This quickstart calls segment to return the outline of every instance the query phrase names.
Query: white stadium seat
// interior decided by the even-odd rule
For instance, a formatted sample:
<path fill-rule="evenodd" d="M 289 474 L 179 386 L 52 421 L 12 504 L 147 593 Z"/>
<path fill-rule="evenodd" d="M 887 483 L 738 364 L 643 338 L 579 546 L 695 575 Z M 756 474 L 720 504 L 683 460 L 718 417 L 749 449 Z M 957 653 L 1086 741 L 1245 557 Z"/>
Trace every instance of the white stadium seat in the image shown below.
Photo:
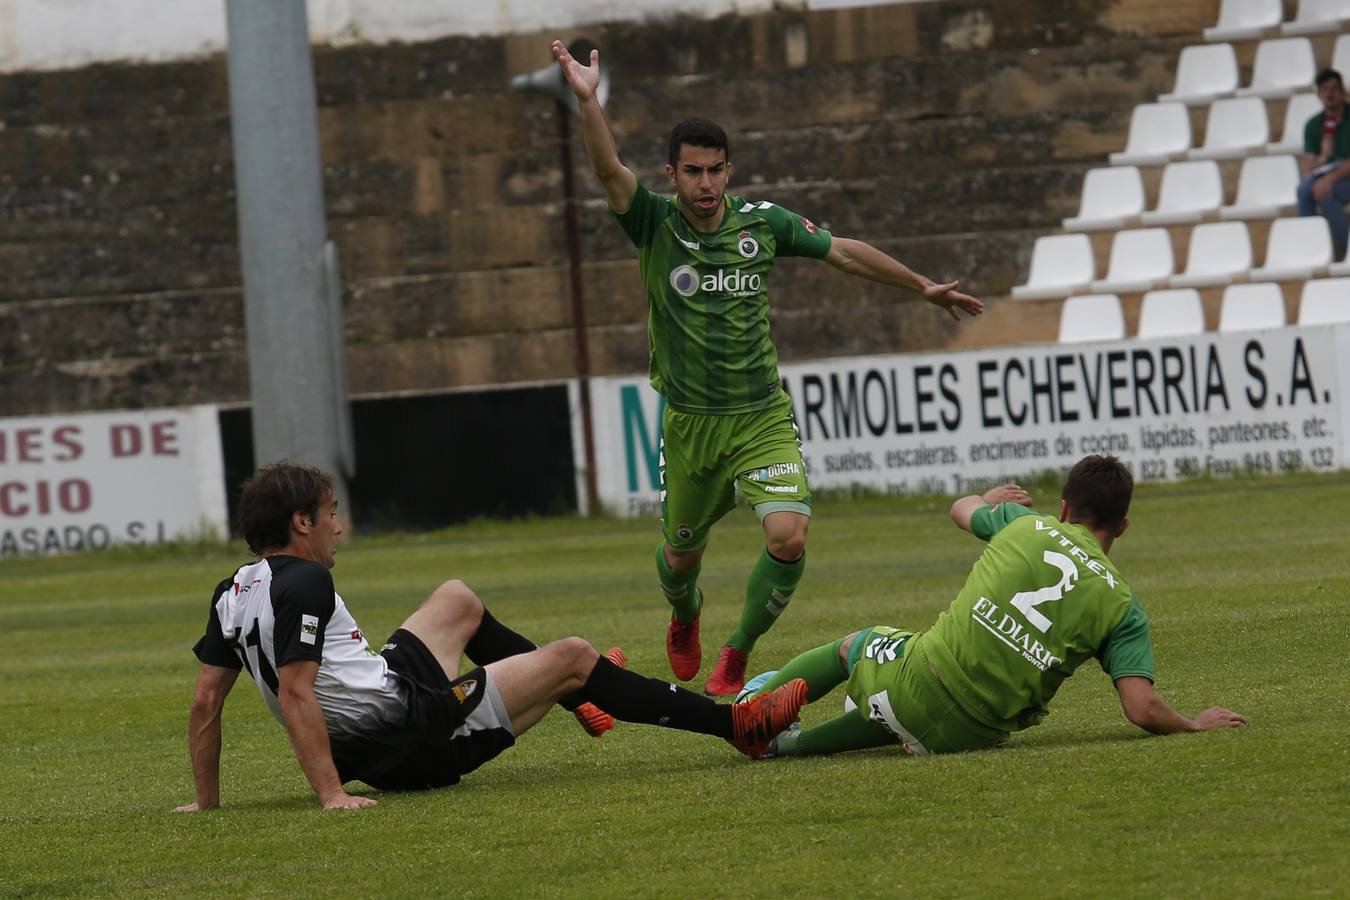
<path fill-rule="evenodd" d="M 1087 286 L 1095 274 L 1095 263 L 1090 240 L 1085 234 L 1043 236 L 1037 239 L 1033 248 L 1027 284 L 1014 286 L 1011 293 L 1014 299 L 1043 299 L 1064 297 Z"/>
<path fill-rule="evenodd" d="M 1322 111 L 1322 104 L 1315 94 L 1296 94 L 1289 98 L 1286 108 L 1280 141 L 1268 143 L 1265 148 L 1266 154 L 1302 154 L 1304 150 L 1304 129 L 1308 120 L 1313 116 Z"/>
<path fill-rule="evenodd" d="M 1274 219 L 1269 233 L 1264 267 L 1252 270 L 1250 277 L 1252 281 L 1271 281 L 1304 280 L 1324 273 L 1332 262 L 1333 252 L 1330 230 L 1325 218 L 1316 216 Z"/>
<path fill-rule="evenodd" d="M 1345 78 L 1350 78 L 1350 41 L 1350 34 L 1342 34 L 1337 37 L 1333 50 L 1331 67 L 1342 74 Z"/>
<path fill-rule="evenodd" d="M 1260 152 L 1269 140 L 1269 129 L 1264 99 L 1256 97 L 1245 97 L 1216 100 L 1209 108 L 1204 143 L 1202 147 L 1189 151 L 1190 159 L 1218 159 L 1235 158 Z"/>
<path fill-rule="evenodd" d="M 1143 213 L 1140 218 L 1144 225 L 1176 224 L 1198 222 L 1207 214 L 1216 213 L 1223 202 L 1223 187 L 1218 163 L 1212 160 L 1167 163 L 1163 171 L 1157 208 Z"/>
<path fill-rule="evenodd" d="M 1295 93 L 1312 91 L 1317 69 L 1311 41 L 1305 37 L 1295 37 L 1261 41 L 1257 48 L 1253 68 L 1251 85 L 1237 90 L 1237 95 L 1267 98 L 1291 96 Z"/>
<path fill-rule="evenodd" d="M 1350 323 L 1350 278 L 1334 278 L 1330 279 L 1312 280 L 1305 283 L 1301 296 L 1297 321 L 1299 325 L 1323 325 L 1343 323 Z"/>
<path fill-rule="evenodd" d="M 1174 91 L 1159 96 L 1159 102 L 1180 102 L 1193 105 L 1208 103 L 1219 97 L 1230 95 L 1238 86 L 1238 66 L 1233 46 L 1227 43 L 1188 46 L 1182 49 L 1178 63 Z"/>
<path fill-rule="evenodd" d="M 1141 307 L 1137 336 L 1142 339 L 1202 334 L 1205 329 L 1204 314 L 1200 296 L 1197 290 L 1190 288 L 1150 291 L 1144 295 Z"/>
<path fill-rule="evenodd" d="M 1170 235 L 1165 227 L 1118 231 L 1112 241 L 1111 256 L 1106 278 L 1091 282 L 1091 290 L 1095 293 L 1114 293 L 1143 292 L 1163 285 L 1174 272 L 1174 260 Z"/>
<path fill-rule="evenodd" d="M 1126 148 L 1122 151 L 1109 154 L 1112 165 L 1141 165 L 1156 164 L 1183 157 L 1192 144 L 1192 133 L 1189 113 L 1182 103 L 1152 103 L 1137 105 L 1132 112 Z"/>
<path fill-rule="evenodd" d="M 1283 20 L 1283 0 L 1223 0 L 1216 25 L 1203 30 L 1206 41 L 1233 41 L 1257 39 L 1277 29 Z"/>
<path fill-rule="evenodd" d="M 1223 293 L 1218 331 L 1222 333 L 1277 328 L 1282 327 L 1287 323 L 1282 292 L 1276 283 L 1262 283 L 1231 285 Z"/>
<path fill-rule="evenodd" d="M 1125 338 L 1125 330 L 1123 313 L 1119 297 L 1114 294 L 1095 294 L 1069 297 L 1062 304 L 1059 331 L 1059 342 L 1066 343 L 1119 340 Z"/>
<path fill-rule="evenodd" d="M 1169 279 L 1170 286 L 1177 288 L 1193 288 L 1229 285 L 1252 269 L 1252 251 L 1249 232 L 1243 221 L 1205 223 L 1198 225 L 1191 232 L 1185 272 Z"/>
<path fill-rule="evenodd" d="M 1086 174 L 1082 188 L 1079 215 L 1063 220 L 1063 227 L 1067 230 L 1085 231 L 1090 230 L 1118 229 L 1135 220 L 1143 210 L 1145 202 L 1142 179 L 1136 166 L 1120 166 L 1091 169 Z"/>
<path fill-rule="evenodd" d="M 1220 207 L 1219 213 L 1220 219 L 1256 219 L 1273 218 L 1294 213 L 1297 204 L 1296 193 L 1301 174 L 1295 157 L 1288 155 L 1250 157 L 1244 160 L 1240 172 L 1235 201 L 1232 205 Z"/>
<path fill-rule="evenodd" d="M 1288 35 L 1296 35 L 1331 32 L 1337 32 L 1350 18 L 1350 0 L 1299 0 L 1297 12 L 1294 20 L 1283 25 L 1282 32 Z"/>

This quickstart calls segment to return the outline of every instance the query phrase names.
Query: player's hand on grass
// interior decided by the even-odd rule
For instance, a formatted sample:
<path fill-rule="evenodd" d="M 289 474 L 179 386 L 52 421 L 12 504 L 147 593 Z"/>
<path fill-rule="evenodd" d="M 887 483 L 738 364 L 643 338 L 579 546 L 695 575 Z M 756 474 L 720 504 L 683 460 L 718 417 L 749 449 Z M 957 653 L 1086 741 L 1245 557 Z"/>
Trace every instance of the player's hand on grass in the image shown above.
<path fill-rule="evenodd" d="M 1029 494 L 1019 485 L 1011 483 L 997 486 L 984 493 L 981 498 L 987 505 L 995 505 L 1005 502 L 1010 502 L 1025 506 L 1032 506 L 1032 500 Z"/>
<path fill-rule="evenodd" d="M 1200 730 L 1207 731 L 1222 728 L 1242 727 L 1249 722 L 1246 717 L 1222 707 L 1214 707 L 1205 710 L 1195 716 L 1194 721 Z"/>
<path fill-rule="evenodd" d="M 353 796 L 343 792 L 339 792 L 325 799 L 323 803 L 324 809 L 340 809 L 353 810 L 377 805 L 377 801 L 372 798 L 360 796 Z"/>
<path fill-rule="evenodd" d="M 946 310 L 953 319 L 959 321 L 963 312 L 971 316 L 981 315 L 984 308 L 982 301 L 958 290 L 959 280 L 943 284 L 933 284 L 923 289 L 922 294 L 928 302 Z"/>
<path fill-rule="evenodd" d="M 552 53 L 569 85 L 580 101 L 585 102 L 595 95 L 600 81 L 599 50 L 591 50 L 589 66 L 583 65 L 572 56 L 561 40 L 555 40 L 552 45 Z"/>

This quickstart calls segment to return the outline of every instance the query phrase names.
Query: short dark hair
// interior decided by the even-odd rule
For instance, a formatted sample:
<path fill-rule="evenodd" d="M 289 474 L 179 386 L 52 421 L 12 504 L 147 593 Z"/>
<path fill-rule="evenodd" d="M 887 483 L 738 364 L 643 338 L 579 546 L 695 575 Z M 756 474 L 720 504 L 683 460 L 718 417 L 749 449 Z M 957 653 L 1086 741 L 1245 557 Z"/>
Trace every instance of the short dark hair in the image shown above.
<path fill-rule="evenodd" d="M 668 149 L 669 164 L 673 167 L 677 165 L 681 146 L 686 145 L 711 149 L 722 149 L 730 160 L 729 145 L 725 131 L 713 121 L 697 118 L 692 118 L 681 122 L 675 126 L 670 135 Z"/>
<path fill-rule="evenodd" d="M 1337 70 L 1331 68 L 1327 68 L 1319 71 L 1315 78 L 1315 86 L 1320 89 L 1324 83 L 1334 80 L 1341 86 L 1344 87 L 1344 82 L 1341 75 Z"/>
<path fill-rule="evenodd" d="M 286 546 L 291 539 L 291 517 L 297 511 L 307 513 L 311 519 L 317 519 L 320 504 L 333 493 L 332 482 L 328 475 L 311 466 L 292 464 L 284 460 L 260 469 L 248 480 L 242 484 L 237 513 L 237 528 L 254 554 Z"/>
<path fill-rule="evenodd" d="M 1091 455 L 1082 459 L 1072 467 L 1066 479 L 1061 496 L 1067 502 L 1069 518 L 1074 521 L 1082 521 L 1092 526 L 1112 530 L 1120 526 L 1128 513 L 1134 483 L 1131 473 L 1119 459 L 1113 456 Z"/>

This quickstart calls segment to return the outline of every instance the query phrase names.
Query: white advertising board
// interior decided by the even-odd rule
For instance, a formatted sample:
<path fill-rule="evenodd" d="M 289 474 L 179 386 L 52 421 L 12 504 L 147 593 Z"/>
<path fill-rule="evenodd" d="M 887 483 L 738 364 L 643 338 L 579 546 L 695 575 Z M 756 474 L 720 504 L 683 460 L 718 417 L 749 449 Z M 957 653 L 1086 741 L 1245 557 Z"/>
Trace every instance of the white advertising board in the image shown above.
<path fill-rule="evenodd" d="M 228 533 L 222 454 L 217 411 L 212 405 L 182 408 L 0 419 L 0 558 L 96 549 L 118 544 L 151 544 L 179 538 Z"/>
<path fill-rule="evenodd" d="M 1342 467 L 1350 454 L 1344 422 L 1350 418 L 1350 326 L 1315 329 L 1296 328 L 1162 340 L 1004 348 L 976 351 L 837 359 L 781 367 L 785 388 L 790 393 L 813 489 L 862 486 L 887 493 L 968 493 L 993 483 L 1065 467 L 1091 452 L 1122 457 L 1140 482 L 1253 472 L 1328 471 Z M 662 399 L 650 389 L 645 376 L 591 379 L 599 495 L 603 506 L 622 516 L 659 515 L 659 430 Z M 574 412 L 574 447 L 581 448 L 579 416 Z"/>

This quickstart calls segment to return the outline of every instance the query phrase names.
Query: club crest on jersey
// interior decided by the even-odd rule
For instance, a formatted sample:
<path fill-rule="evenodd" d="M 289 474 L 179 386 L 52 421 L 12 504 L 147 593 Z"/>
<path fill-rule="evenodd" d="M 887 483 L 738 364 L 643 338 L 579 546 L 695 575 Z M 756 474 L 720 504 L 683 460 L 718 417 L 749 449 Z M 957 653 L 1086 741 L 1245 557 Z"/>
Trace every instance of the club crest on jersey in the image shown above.
<path fill-rule="evenodd" d="M 817 227 L 807 218 L 803 217 L 802 220 L 803 227 L 811 234 L 817 234 Z"/>
<path fill-rule="evenodd" d="M 738 236 L 738 250 L 742 256 L 748 259 L 753 259 L 759 252 L 759 244 L 754 239 L 748 231 L 741 231 Z"/>
<path fill-rule="evenodd" d="M 477 690 L 477 683 L 476 679 L 466 679 L 451 686 L 451 692 L 455 696 L 456 700 L 462 703 Z"/>

